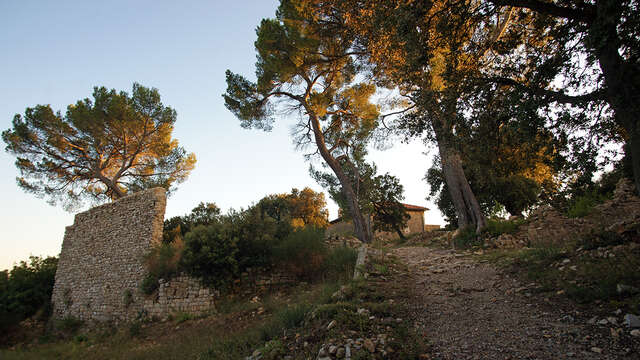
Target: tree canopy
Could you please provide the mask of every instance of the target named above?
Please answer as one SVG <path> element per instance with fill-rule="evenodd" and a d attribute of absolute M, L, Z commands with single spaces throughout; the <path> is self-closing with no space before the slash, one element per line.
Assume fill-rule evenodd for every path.
<path fill-rule="evenodd" d="M 80 204 L 85 198 L 100 201 L 119 198 L 130 192 L 157 186 L 172 190 L 172 185 L 185 181 L 197 161 L 193 153 L 188 154 L 172 136 L 173 127 L 177 117 L 175 110 L 162 104 L 158 90 L 134 83 L 131 95 L 102 87 L 94 87 L 93 99 L 86 98 L 68 106 L 65 115 L 53 111 L 49 105 L 40 105 L 26 109 L 24 116 L 17 114 L 13 120 L 13 127 L 3 132 L 2 137 L 7 145 L 6 150 L 17 157 L 16 166 L 20 172 L 17 184 L 26 191 L 48 199 L 53 205 L 60 200 L 68 210 Z"/>
<path fill-rule="evenodd" d="M 404 189 L 398 178 L 388 173 L 380 175 L 377 174 L 377 167 L 372 163 L 364 162 L 364 154 L 360 154 L 354 158 L 355 167 L 344 166 L 344 170 L 348 177 L 355 192 L 360 209 L 366 217 L 367 231 L 392 231 L 397 233 L 400 238 L 405 238 L 401 230 L 406 227 L 409 215 L 401 202 L 404 198 Z M 310 167 L 310 175 L 325 188 L 333 200 L 337 203 L 340 208 L 343 220 L 351 220 L 347 205 L 347 200 L 341 190 L 342 186 L 338 179 L 330 173 L 324 172 Z"/>
<path fill-rule="evenodd" d="M 335 31 L 323 28 L 306 12 L 291 1 L 282 0 L 275 19 L 263 19 L 257 30 L 257 38 L 255 45 L 258 55 L 256 66 L 256 83 L 228 70 L 226 74 L 228 87 L 224 97 L 227 108 L 235 114 L 243 127 L 271 130 L 274 114 L 299 114 L 294 136 L 296 144 L 301 148 L 315 147 L 314 154 L 319 154 L 339 180 L 348 202 L 349 211 L 353 217 L 357 235 L 364 243 L 370 240 L 364 228 L 364 221 L 352 188 L 338 159 L 342 159 L 348 164 L 353 150 L 365 145 L 376 125 L 379 113 L 378 107 L 370 102 L 370 98 L 375 92 L 375 86 L 369 82 L 356 81 L 358 72 L 351 51 L 351 41 Z"/>

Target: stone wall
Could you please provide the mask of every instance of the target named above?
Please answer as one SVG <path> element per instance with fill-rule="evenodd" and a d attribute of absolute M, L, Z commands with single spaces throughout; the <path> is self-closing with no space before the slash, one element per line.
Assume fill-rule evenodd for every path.
<path fill-rule="evenodd" d="M 148 316 L 162 318 L 170 314 L 182 312 L 194 315 L 200 315 L 215 309 L 215 299 L 219 297 L 219 293 L 204 286 L 197 280 L 184 274 L 166 281 L 161 279 L 158 290 L 144 301 L 144 309 Z"/>
<path fill-rule="evenodd" d="M 125 321 L 134 319 L 143 308 L 144 296 L 139 289 L 146 272 L 144 265 L 144 258 L 153 244 L 161 241 L 166 200 L 165 189 L 154 188 L 131 195 L 76 215 L 72 226 L 67 226 L 59 260 L 52 297 L 54 318 L 72 317 L 83 320 L 112 321 Z"/>
<path fill-rule="evenodd" d="M 496 238 L 488 240 L 487 244 L 500 248 L 518 248 L 526 246 L 548 246 L 552 245 L 559 246 L 584 237 L 595 232 L 609 231 L 614 232 L 621 236 L 630 231 L 634 231 L 635 227 L 640 221 L 640 199 L 635 194 L 635 187 L 629 179 L 621 179 L 617 185 L 612 198 L 599 205 L 595 206 L 589 214 L 582 218 L 568 218 L 561 213 L 549 206 L 542 206 L 533 211 L 515 234 L 503 234 Z"/>
<path fill-rule="evenodd" d="M 429 232 L 433 231 L 440 230 L 441 226 L 442 225 L 432 224 L 425 224 L 424 226 L 424 230 L 425 232 Z"/>

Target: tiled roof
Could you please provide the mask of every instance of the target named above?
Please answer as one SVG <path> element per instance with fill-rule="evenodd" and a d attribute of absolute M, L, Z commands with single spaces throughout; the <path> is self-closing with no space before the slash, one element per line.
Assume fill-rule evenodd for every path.
<path fill-rule="evenodd" d="M 420 206 L 407 204 L 403 203 L 402 205 L 404 206 L 406 210 L 411 211 L 425 211 L 429 210 L 428 208 Z"/>

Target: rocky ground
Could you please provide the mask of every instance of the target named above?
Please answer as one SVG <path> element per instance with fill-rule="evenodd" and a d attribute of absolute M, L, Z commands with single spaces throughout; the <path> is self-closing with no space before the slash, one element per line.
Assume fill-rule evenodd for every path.
<path fill-rule="evenodd" d="M 416 326 L 430 345 L 428 358 L 435 359 L 640 359 L 640 331 L 629 328 L 625 323 L 625 312 L 603 313 L 595 308 L 579 307 L 563 296 L 562 292 L 549 294 L 536 291 L 536 284 L 523 284 L 488 263 L 475 260 L 467 254 L 446 250 L 423 247 L 403 247 L 392 250 L 393 254 L 408 265 L 409 283 L 413 288 L 410 304 Z"/>

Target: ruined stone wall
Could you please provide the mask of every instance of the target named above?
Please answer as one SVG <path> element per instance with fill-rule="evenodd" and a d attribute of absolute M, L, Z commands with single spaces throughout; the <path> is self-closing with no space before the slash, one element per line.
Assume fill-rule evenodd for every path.
<path fill-rule="evenodd" d="M 219 293 L 204 286 L 197 280 L 183 274 L 167 281 L 161 279 L 158 290 L 144 301 L 144 309 L 148 316 L 163 318 L 168 315 L 181 312 L 193 315 L 200 315 L 215 309 L 215 299 L 219 297 Z"/>
<path fill-rule="evenodd" d="M 54 318 L 72 317 L 83 320 L 114 321 L 125 321 L 134 319 L 143 308 L 144 296 L 139 289 L 146 272 L 144 265 L 144 257 L 149 251 L 152 245 L 161 241 L 166 200 L 165 189 L 154 188 L 131 195 L 76 215 L 72 226 L 67 226 L 60 256 L 52 297 Z"/>

